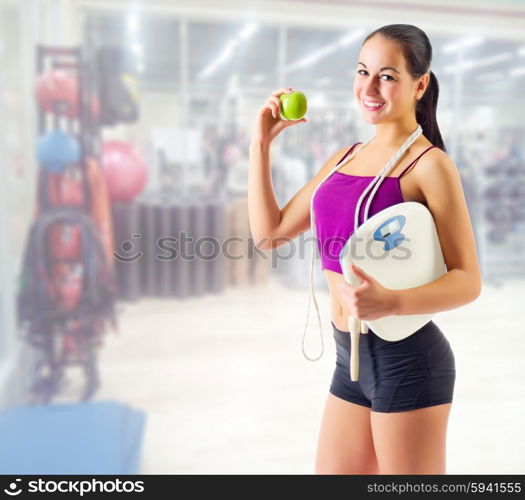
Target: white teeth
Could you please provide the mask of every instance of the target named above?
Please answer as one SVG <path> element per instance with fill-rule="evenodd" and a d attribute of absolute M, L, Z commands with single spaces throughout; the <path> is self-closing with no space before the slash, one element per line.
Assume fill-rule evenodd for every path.
<path fill-rule="evenodd" d="M 378 107 L 383 105 L 385 103 L 377 103 L 365 101 L 364 102 L 367 106 L 371 106 Z"/>

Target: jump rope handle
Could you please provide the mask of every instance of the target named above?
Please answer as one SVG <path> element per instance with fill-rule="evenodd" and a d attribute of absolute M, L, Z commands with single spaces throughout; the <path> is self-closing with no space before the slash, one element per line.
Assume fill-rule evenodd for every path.
<path fill-rule="evenodd" d="M 357 381 L 359 372 L 359 342 L 361 333 L 367 333 L 368 328 L 365 322 L 359 319 L 349 315 L 347 320 L 350 339 L 350 377 L 352 381 Z M 347 283 L 351 285 L 357 285 L 362 281 L 350 270 L 347 276 L 348 278 Z"/>
<path fill-rule="evenodd" d="M 352 381 L 357 381 L 359 373 L 359 346 L 360 334 L 368 334 L 368 326 L 365 321 L 348 315 L 348 327 L 350 338 L 350 376 Z M 350 272 L 349 279 L 349 283 L 353 285 L 358 285 L 360 282 L 359 278 L 352 272 Z"/>
<path fill-rule="evenodd" d="M 359 346 L 360 334 L 364 334 L 368 333 L 368 327 L 365 321 L 359 320 L 349 315 L 348 320 L 348 326 L 350 334 L 351 345 L 350 356 L 350 376 L 352 381 L 357 381 L 359 374 Z"/>
<path fill-rule="evenodd" d="M 359 365 L 359 339 L 361 327 L 361 321 L 349 315 L 348 320 L 348 327 L 350 334 L 351 345 L 350 354 L 350 375 L 352 381 L 358 381 Z"/>

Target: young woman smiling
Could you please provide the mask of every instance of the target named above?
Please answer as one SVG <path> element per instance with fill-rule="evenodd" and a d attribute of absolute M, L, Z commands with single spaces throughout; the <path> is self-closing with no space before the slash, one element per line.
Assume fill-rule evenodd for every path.
<path fill-rule="evenodd" d="M 459 307 L 475 300 L 481 292 L 481 278 L 472 227 L 457 167 L 446 152 L 436 119 L 439 90 L 437 78 L 431 70 L 432 48 L 429 39 L 421 29 L 413 25 L 395 24 L 381 27 L 367 36 L 359 52 L 353 90 L 362 118 L 376 128 L 374 138 L 361 149 L 358 142 L 347 145 L 332 155 L 314 177 L 281 209 L 277 204 L 272 185 L 269 160 L 271 142 L 284 128 L 307 121 L 284 121 L 279 118 L 279 95 L 292 89 L 286 88 L 274 91 L 259 111 L 250 148 L 249 213 L 252 234 L 260 249 L 276 248 L 310 228 L 310 201 L 315 190 L 313 204 L 322 266 L 328 282 L 331 300 L 333 335 L 336 343 L 337 359 L 321 425 L 316 458 L 316 474 L 444 474 L 446 470 L 446 433 L 455 383 L 455 359 L 448 341 L 433 320 L 403 340 L 391 342 L 382 340 L 371 330 L 360 339 L 360 380 L 351 382 L 348 366 L 350 356 L 347 323 L 349 315 L 366 321 L 389 315 L 410 315 L 439 312 Z M 345 284 L 338 258 L 342 247 L 354 230 L 346 221 L 353 221 L 357 199 L 370 182 L 419 126 L 423 132 L 409 147 L 377 191 L 370 207 L 369 217 L 390 205 L 410 200 L 424 204 L 433 216 L 447 267 L 445 276 L 423 286 L 402 290 L 387 289 L 358 267 L 355 272 L 363 281 L 358 287 Z M 321 182 L 349 154 L 355 155 L 337 172 Z M 334 236 L 339 241 L 325 245 Z"/>

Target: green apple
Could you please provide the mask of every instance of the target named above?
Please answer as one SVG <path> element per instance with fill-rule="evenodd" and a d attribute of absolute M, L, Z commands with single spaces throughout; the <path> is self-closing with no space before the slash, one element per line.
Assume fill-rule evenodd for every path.
<path fill-rule="evenodd" d="M 280 95 L 281 109 L 280 115 L 283 120 L 300 120 L 305 114 L 307 110 L 307 100 L 305 96 L 301 91 L 296 90 L 290 93 L 285 93 Z"/>

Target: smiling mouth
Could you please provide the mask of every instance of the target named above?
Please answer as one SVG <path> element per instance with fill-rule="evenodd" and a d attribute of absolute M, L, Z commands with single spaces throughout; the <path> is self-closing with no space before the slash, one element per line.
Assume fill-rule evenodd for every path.
<path fill-rule="evenodd" d="M 369 110 L 372 110 L 381 109 L 386 103 L 378 101 L 367 101 L 363 100 L 362 102 L 364 107 Z M 372 103 L 374 104 L 367 104 L 367 102 Z"/>

